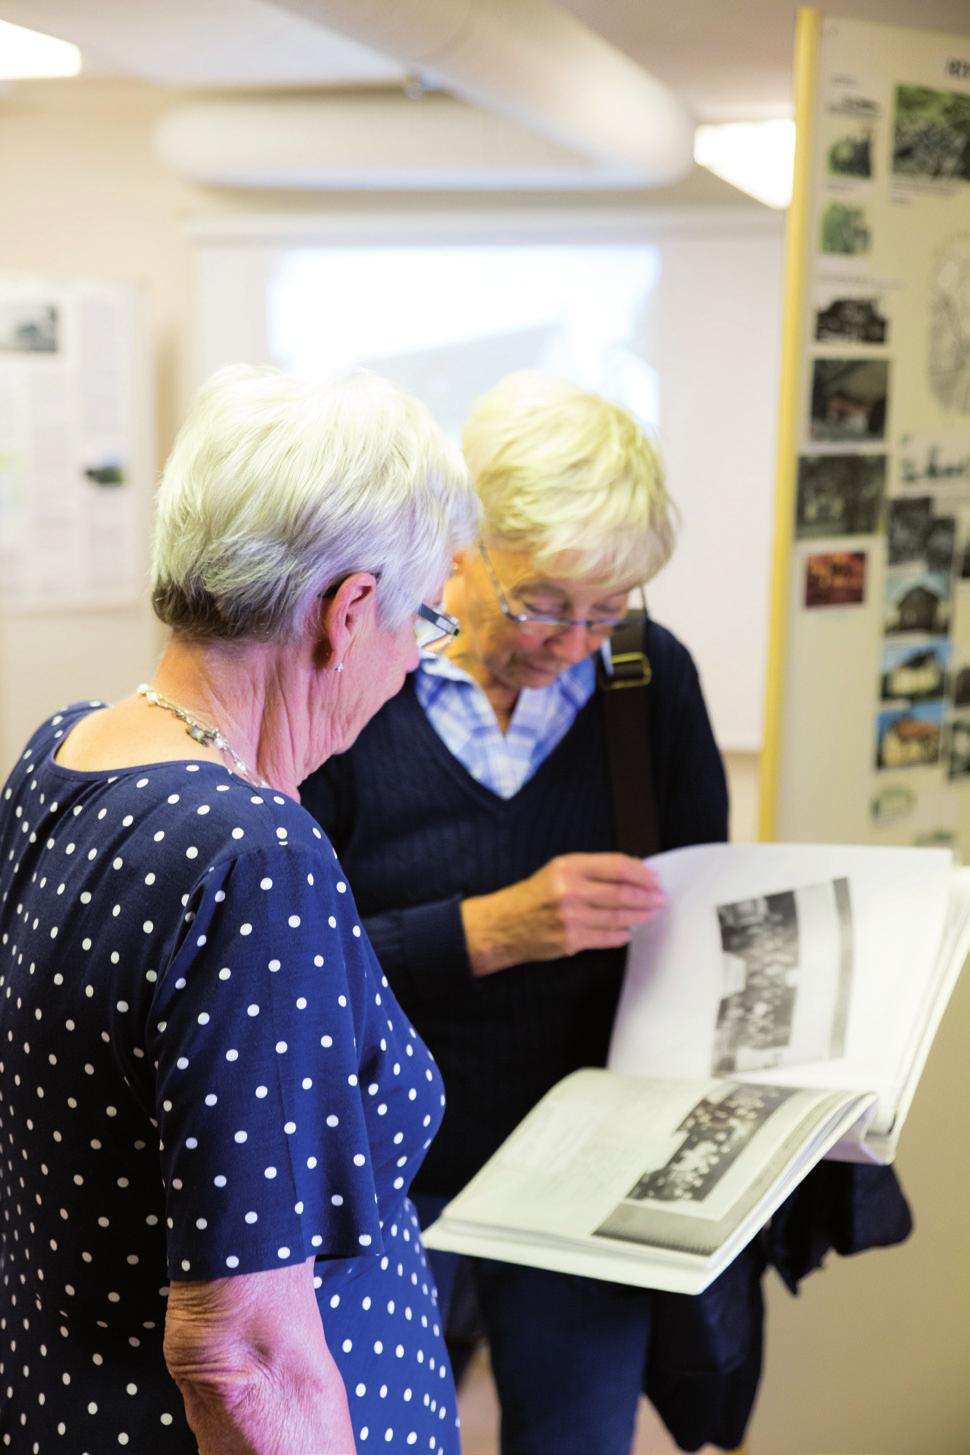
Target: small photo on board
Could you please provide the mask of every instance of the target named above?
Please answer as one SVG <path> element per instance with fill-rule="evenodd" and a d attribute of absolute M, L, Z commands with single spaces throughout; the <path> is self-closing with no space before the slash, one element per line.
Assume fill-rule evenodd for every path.
<path fill-rule="evenodd" d="M 856 256 L 866 254 L 871 246 L 872 236 L 865 210 L 862 206 L 831 202 L 825 209 L 822 216 L 820 240 L 820 250 L 823 254 L 843 256 Z"/>
<path fill-rule="evenodd" d="M 932 635 L 945 635 L 949 629 L 950 617 L 951 577 L 943 573 L 915 572 L 906 568 L 889 571 L 887 578 L 884 629 L 887 634 L 917 632 Z"/>
<path fill-rule="evenodd" d="M 965 581 L 970 579 L 970 538 L 967 538 L 964 542 L 957 562 L 958 572 L 960 579 Z"/>
<path fill-rule="evenodd" d="M 960 492 L 970 489 L 970 430 L 953 430 L 930 434 L 905 434 L 900 438 L 899 463 L 899 482 L 904 489 Z"/>
<path fill-rule="evenodd" d="M 938 90 L 927 87 L 903 85 L 896 87 L 892 168 L 896 175 L 948 180 L 970 180 L 970 94 Z"/>
<path fill-rule="evenodd" d="M 954 707 L 970 707 L 970 663 L 961 663 L 953 672 L 951 677 L 952 689 L 952 699 Z"/>
<path fill-rule="evenodd" d="M 926 545 L 925 559 L 929 571 L 950 573 L 953 569 L 956 539 L 956 519 L 951 516 L 933 516 L 931 520 Z"/>
<path fill-rule="evenodd" d="M 809 555 L 806 562 L 805 607 L 860 605 L 865 599 L 866 565 L 866 552 L 835 552 Z"/>
<path fill-rule="evenodd" d="M 888 360 L 868 358 L 861 359 L 817 358 L 813 363 L 811 402 L 811 439 L 819 441 L 869 442 L 883 439 L 885 435 L 889 368 Z"/>
<path fill-rule="evenodd" d="M 907 787 L 895 785 L 888 785 L 873 796 L 870 802 L 870 818 L 875 825 L 882 826 L 898 822 L 911 815 L 916 804 L 916 795 Z"/>
<path fill-rule="evenodd" d="M 917 704 L 903 711 L 889 710 L 879 713 L 877 721 L 876 764 L 877 769 L 898 769 L 907 767 L 933 765 L 940 761 L 943 721 L 943 706 L 941 702 Z"/>
<path fill-rule="evenodd" d="M 873 176 L 873 127 L 860 122 L 850 123 L 846 121 L 841 132 L 833 136 L 829 142 L 826 153 L 827 173 L 833 177 L 869 179 Z"/>
<path fill-rule="evenodd" d="M 114 487 L 122 485 L 126 482 L 127 477 L 124 462 L 113 456 L 96 460 L 84 468 L 82 472 L 84 478 L 92 484 L 101 487 Z"/>
<path fill-rule="evenodd" d="M 970 777 L 970 719 L 954 719 L 948 726 L 947 776 L 951 779 Z"/>
<path fill-rule="evenodd" d="M 834 294 L 828 289 L 826 300 L 819 298 L 816 303 L 814 337 L 819 342 L 851 342 L 882 346 L 888 341 L 889 325 L 883 297 L 871 294 L 849 295 L 843 289 Z"/>
<path fill-rule="evenodd" d="M 885 643 L 882 650 L 880 670 L 880 699 L 914 702 L 942 698 L 946 690 L 951 647 L 949 638 L 941 638 L 922 644 Z"/>
<path fill-rule="evenodd" d="M 925 561 L 932 517 L 933 502 L 930 496 L 895 498 L 888 502 L 887 521 L 888 563 L 894 565 Z"/>
<path fill-rule="evenodd" d="M 32 302 L 0 301 L 0 353 L 54 354 L 59 348 L 59 311 L 54 305 Z"/>
<path fill-rule="evenodd" d="M 796 516 L 796 537 L 803 538 L 873 534 L 878 531 L 886 481 L 886 459 L 884 455 L 829 454 L 800 457 L 798 461 Z"/>

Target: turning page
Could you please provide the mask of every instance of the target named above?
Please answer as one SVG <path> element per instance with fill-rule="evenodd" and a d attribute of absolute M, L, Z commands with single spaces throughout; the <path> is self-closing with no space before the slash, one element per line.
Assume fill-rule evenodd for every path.
<path fill-rule="evenodd" d="M 949 850 L 781 844 L 717 845 L 674 850 L 648 860 L 664 883 L 668 904 L 662 915 L 633 935 L 609 1058 L 611 1069 L 663 1077 L 733 1076 L 798 1086 L 834 1086 L 876 1091 L 879 1102 L 872 1129 L 885 1136 L 895 1126 L 900 1105 L 911 1095 L 913 1065 L 925 1059 L 926 1030 L 931 1037 L 967 947 L 968 908 L 965 888 L 952 904 L 955 877 Z"/>

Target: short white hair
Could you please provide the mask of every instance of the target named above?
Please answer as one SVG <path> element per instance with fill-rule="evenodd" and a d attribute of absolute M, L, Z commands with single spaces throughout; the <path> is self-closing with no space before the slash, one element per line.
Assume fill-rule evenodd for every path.
<path fill-rule="evenodd" d="M 480 509 L 463 462 L 422 404 L 392 384 L 366 371 L 353 371 L 322 383 L 298 380 L 272 368 L 233 365 L 214 374 L 197 393 L 165 467 L 158 494 L 151 577 L 152 603 L 157 615 L 183 637 L 219 640 L 288 640 L 300 631 L 314 599 L 352 571 L 367 570 L 380 575 L 378 598 L 383 623 L 397 627 L 444 578 L 455 550 L 475 537 Z"/>
<path fill-rule="evenodd" d="M 674 545 L 674 508 L 665 488 L 663 467 L 657 451 L 631 413 L 615 404 L 538 370 L 511 373 L 477 401 L 463 431 L 463 451 L 483 505 L 485 542 L 529 551 L 537 562 L 571 578 L 588 577 L 622 585 L 649 581 L 669 559 Z"/>

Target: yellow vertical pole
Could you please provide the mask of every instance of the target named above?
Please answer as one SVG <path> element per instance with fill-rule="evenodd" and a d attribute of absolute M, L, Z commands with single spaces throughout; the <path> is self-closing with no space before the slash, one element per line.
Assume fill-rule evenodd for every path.
<path fill-rule="evenodd" d="M 794 530 L 796 463 L 800 424 L 802 362 L 808 251 L 810 244 L 812 167 L 816 80 L 821 17 L 816 9 L 806 8 L 798 10 L 795 40 L 795 108 L 796 140 L 792 197 L 786 226 L 786 256 L 775 499 L 775 516 L 764 727 L 760 782 L 759 837 L 766 841 L 775 837 L 778 805 L 789 588 Z"/>

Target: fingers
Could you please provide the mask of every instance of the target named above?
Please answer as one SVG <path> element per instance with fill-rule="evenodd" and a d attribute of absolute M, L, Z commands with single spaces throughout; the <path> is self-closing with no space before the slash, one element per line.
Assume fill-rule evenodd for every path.
<path fill-rule="evenodd" d="M 583 877 L 588 879 L 629 885 L 641 888 L 660 888 L 659 875 L 640 860 L 628 855 L 614 852 L 580 853 L 564 856 L 563 861 Z"/>
<path fill-rule="evenodd" d="M 575 879 L 569 887 L 569 897 L 576 906 L 602 911 L 614 911 L 627 917 L 627 922 L 643 918 L 662 909 L 666 902 L 662 887 L 655 882 L 646 887 L 628 883 L 591 879 Z"/>

